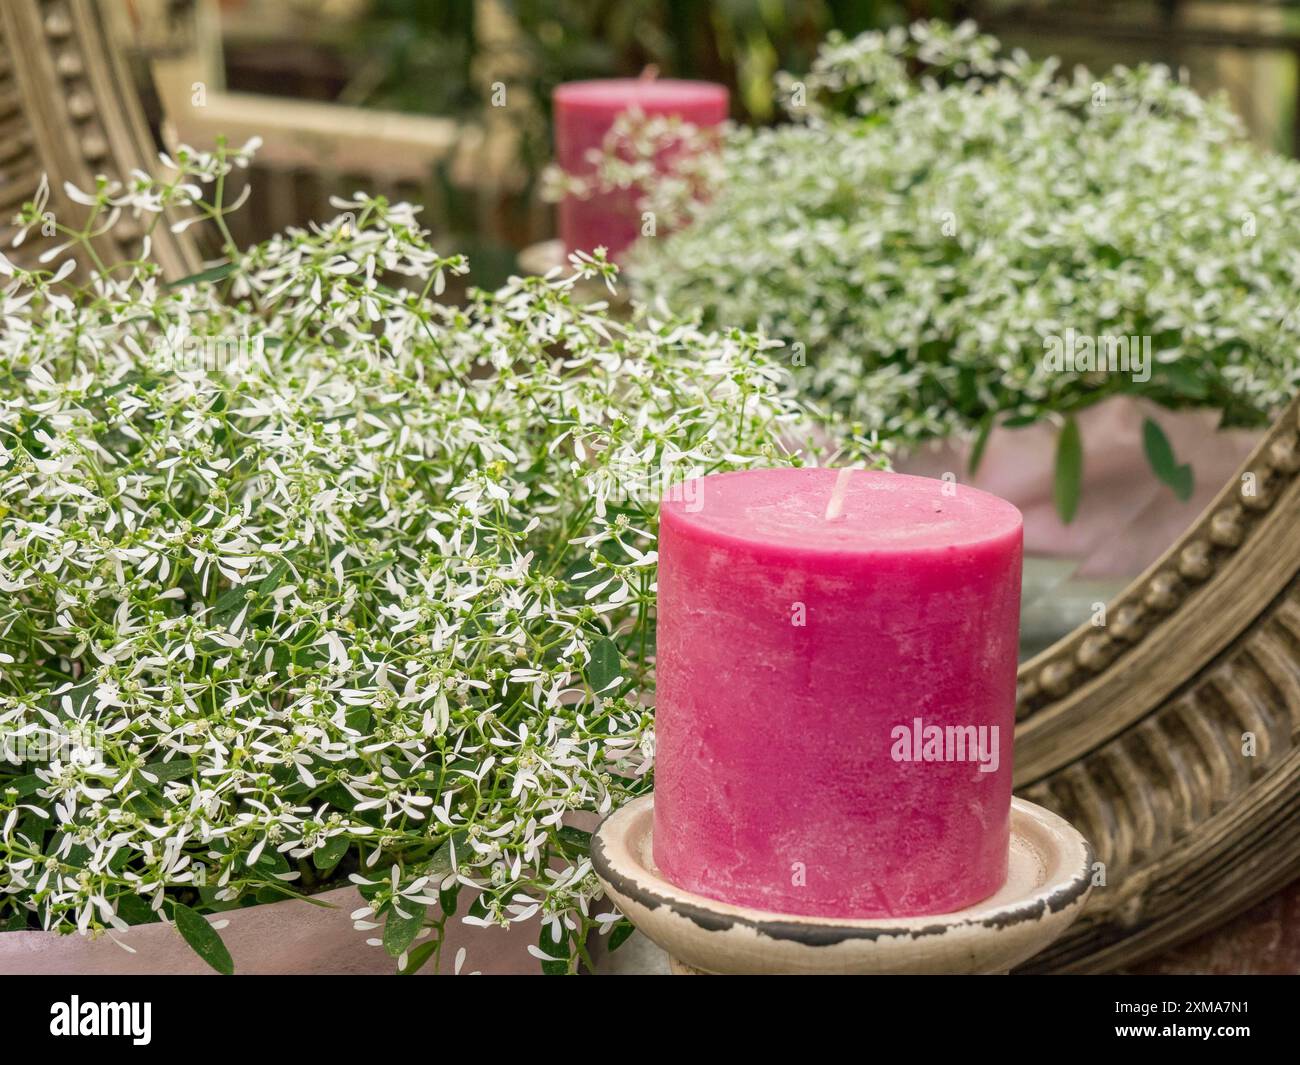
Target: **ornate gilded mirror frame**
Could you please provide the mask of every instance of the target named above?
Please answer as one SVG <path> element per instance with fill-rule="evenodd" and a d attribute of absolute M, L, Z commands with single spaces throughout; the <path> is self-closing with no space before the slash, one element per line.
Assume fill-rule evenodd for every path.
<path fill-rule="evenodd" d="M 1300 407 L 1298 400 L 1283 413 L 1235 478 L 1171 549 L 1107 608 L 1103 625 L 1086 624 L 1020 668 L 1016 786 L 1028 798 L 1065 815 L 1091 837 L 1103 865 L 1087 912 L 1066 937 L 1027 967 L 1035 971 L 1100 971 L 1131 965 L 1217 925 L 1300 876 L 1300 479 Z M 156 154 L 135 89 L 111 41 L 103 13 L 94 0 L 8 0 L 0 8 L 0 216 L 7 219 L 49 174 L 52 210 L 76 212 L 61 190 L 65 179 L 84 186 L 99 172 L 119 177 L 151 166 Z M 198 256 L 190 240 L 159 226 L 150 252 L 173 279 L 197 270 Z M 138 253 L 126 243 L 102 241 L 105 261 Z M 49 243 L 32 240 L 20 249 L 29 262 Z"/>
<path fill-rule="evenodd" d="M 1021 667 L 1018 681 L 1017 791 L 1073 820 L 1094 843 L 1106 878 L 1079 923 L 1030 967 L 1037 970 L 1099 971 L 1134 963 L 1216 925 L 1300 876 L 1300 532 L 1300 400 L 1287 407 L 1240 470 L 1183 536 L 1107 608 L 1104 626 L 1086 624 Z"/>

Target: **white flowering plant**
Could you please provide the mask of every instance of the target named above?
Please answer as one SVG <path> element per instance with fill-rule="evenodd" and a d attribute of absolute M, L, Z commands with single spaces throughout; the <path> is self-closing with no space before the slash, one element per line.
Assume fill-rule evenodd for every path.
<path fill-rule="evenodd" d="M 1169 406 L 1217 408 L 1228 425 L 1258 425 L 1300 385 L 1300 317 L 1295 314 L 1300 165 L 1252 146 L 1223 100 L 1202 98 L 1163 67 L 1117 68 L 1103 77 L 1008 52 L 973 27 L 924 22 L 850 40 L 831 36 L 807 76 L 783 76 L 778 87 L 792 121 L 772 128 L 730 130 L 712 162 L 693 161 L 687 182 L 671 173 L 689 151 L 662 160 L 664 136 L 690 143 L 690 131 L 657 129 L 631 115 L 613 130 L 586 187 L 640 189 L 642 207 L 681 227 L 638 241 L 627 260 L 634 294 L 700 313 L 705 324 L 734 323 L 781 337 L 807 391 L 899 445 L 962 433 L 973 437 L 973 465 L 991 428 L 1049 420 L 1059 425 L 1058 506 L 1072 514 L 1078 486 L 1077 410 L 1119 393 Z M 1048 357 L 1053 344 L 1073 335 L 1148 343 L 1152 358 L 1144 373 L 1081 364 L 1065 371 Z M 1158 425 L 1147 427 L 1147 454 L 1157 474 L 1183 497 L 1191 492 L 1190 471 L 1176 461 Z M 692 190 L 710 174 L 704 195 Z"/>
<path fill-rule="evenodd" d="M 129 948 L 132 924 L 169 921 L 215 969 L 232 968 L 213 914 L 354 883 L 368 904 L 353 916 L 403 972 L 438 963 L 446 922 L 535 923 L 545 971 L 576 972 L 595 928 L 621 938 L 630 926 L 593 905 L 599 893 L 574 813 L 602 813 L 650 787 L 657 502 L 664 482 L 693 473 L 834 458 L 799 436 L 818 413 L 797 401 L 762 335 L 702 329 L 642 311 L 623 321 L 574 294 L 578 280 L 614 278 L 603 255 L 574 257 L 571 272 L 521 279 L 453 306 L 434 299 L 465 261 L 436 253 L 411 206 L 357 194 L 334 220 L 240 251 L 228 238 L 226 178 L 249 154 L 226 148 L 164 157 L 168 176 L 67 191 L 86 213 L 34 270 L 0 259 L 0 928 L 108 934 Z M 209 223 L 226 249 L 202 274 L 167 284 L 145 249 L 134 262 L 100 263 L 90 240 L 127 216 L 151 232 L 170 213 Z M 23 231 L 50 219 L 43 194 L 19 215 Z M 870 442 L 848 440 L 839 461 L 868 458 Z"/>

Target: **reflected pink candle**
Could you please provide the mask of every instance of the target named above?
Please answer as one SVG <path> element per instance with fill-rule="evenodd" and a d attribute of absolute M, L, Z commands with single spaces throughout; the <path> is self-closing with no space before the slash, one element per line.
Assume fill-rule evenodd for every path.
<path fill-rule="evenodd" d="M 729 95 L 725 86 L 704 82 L 667 79 L 644 78 L 599 80 L 569 83 L 558 86 L 553 95 L 556 161 L 566 172 L 580 176 L 592 172 L 588 151 L 600 148 L 610 127 L 620 115 L 635 108 L 647 115 L 672 115 L 700 128 L 716 126 L 727 118 Z M 640 218 L 635 206 L 635 190 L 580 199 L 569 197 L 559 203 L 559 234 L 569 251 L 606 247 L 612 259 L 632 244 L 640 234 Z"/>
<path fill-rule="evenodd" d="M 975 904 L 1001 887 L 1007 871 L 1022 545 L 1020 511 L 995 496 L 949 482 L 873 471 L 766 469 L 716 475 L 688 483 L 661 504 L 657 656 L 657 744 L 653 847 L 655 863 L 669 880 L 688 890 L 734 904 L 801 915 L 857 918 L 947 913 Z"/>

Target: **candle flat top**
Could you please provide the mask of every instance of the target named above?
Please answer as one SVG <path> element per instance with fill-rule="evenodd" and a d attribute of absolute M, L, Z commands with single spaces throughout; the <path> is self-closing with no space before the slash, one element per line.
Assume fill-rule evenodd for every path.
<path fill-rule="evenodd" d="M 999 497 L 966 486 L 934 479 L 877 471 L 855 470 L 846 476 L 831 468 L 783 468 L 740 471 L 701 478 L 673 490 L 661 505 L 662 520 L 680 532 L 703 539 L 725 540 L 812 552 L 866 554 L 915 552 L 973 545 L 1017 535 L 1023 522 L 1017 507 Z"/>
<path fill-rule="evenodd" d="M 554 101 L 569 107 L 620 112 L 634 106 L 650 111 L 663 111 L 686 105 L 712 104 L 725 113 L 728 105 L 728 91 L 725 86 L 708 82 L 671 79 L 632 78 L 582 81 L 558 85 L 554 91 Z"/>

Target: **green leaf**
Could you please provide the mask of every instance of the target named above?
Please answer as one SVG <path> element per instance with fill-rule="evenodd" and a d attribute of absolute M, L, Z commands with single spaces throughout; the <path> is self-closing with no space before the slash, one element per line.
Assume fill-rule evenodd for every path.
<path fill-rule="evenodd" d="M 24 912 L 20 911 L 15 913 L 0 927 L 0 931 L 21 931 L 27 929 L 27 917 Z"/>
<path fill-rule="evenodd" d="M 1163 364 L 1160 370 L 1161 374 L 1173 390 L 1193 400 L 1204 401 L 1209 397 L 1209 387 L 1206 381 L 1185 365 L 1179 362 Z"/>
<path fill-rule="evenodd" d="M 578 853 L 585 855 L 591 846 L 592 833 L 584 831 L 572 826 L 562 826 L 557 830 L 557 835 L 561 840 L 575 848 Z"/>
<path fill-rule="evenodd" d="M 553 934 L 549 921 L 542 926 L 539 938 L 539 949 L 552 960 L 542 961 L 541 968 L 544 975 L 567 975 L 569 971 L 569 961 L 568 930 L 562 927 L 557 935 Z"/>
<path fill-rule="evenodd" d="M 291 871 L 287 860 L 283 854 L 267 846 L 262 852 L 255 863 L 246 863 L 248 867 L 268 876 L 272 876 L 278 873 L 287 873 Z"/>
<path fill-rule="evenodd" d="M 359 883 L 355 885 L 359 894 L 367 901 L 373 901 L 388 885 L 387 881 L 382 880 L 375 883 Z"/>
<path fill-rule="evenodd" d="M 1083 460 L 1081 440 L 1077 423 L 1071 414 L 1067 419 L 1058 437 L 1055 467 L 1054 490 L 1054 501 L 1057 512 L 1064 524 L 1069 524 L 1073 519 L 1077 510 L 1082 485 Z"/>
<path fill-rule="evenodd" d="M 403 909 L 410 912 L 411 916 L 405 916 L 397 910 L 396 903 L 390 905 L 384 928 L 383 940 L 385 948 L 390 955 L 395 958 L 406 952 L 413 942 L 423 926 L 427 911 L 427 905 L 413 903 L 403 898 L 401 905 Z"/>
<path fill-rule="evenodd" d="M 319 848 L 313 852 L 312 858 L 313 864 L 317 870 L 323 873 L 327 873 L 334 869 L 349 849 L 351 841 L 348 836 L 332 836 Z"/>
<path fill-rule="evenodd" d="M 33 810 L 29 810 L 19 819 L 17 831 L 25 838 L 35 842 L 40 846 L 46 832 L 52 826 L 52 818 Z"/>
<path fill-rule="evenodd" d="M 611 952 L 623 944 L 632 934 L 635 930 L 635 926 L 629 921 L 624 921 L 617 924 L 610 934 L 609 949 Z"/>
<path fill-rule="evenodd" d="M 0 782 L 0 790 L 11 788 L 15 789 L 20 797 L 26 797 L 36 792 L 44 783 L 36 774 L 29 774 L 24 776 L 13 778 Z"/>
<path fill-rule="evenodd" d="M 197 912 L 179 903 L 172 903 L 173 918 L 178 931 L 194 951 L 217 972 L 226 975 L 232 975 L 234 971 L 233 959 L 217 931 Z"/>
<path fill-rule="evenodd" d="M 978 471 L 994 422 L 994 417 L 990 413 L 981 422 L 971 450 L 968 466 L 970 476 L 974 477 Z"/>
<path fill-rule="evenodd" d="M 1143 445 L 1150 465 L 1161 480 L 1167 479 L 1175 468 L 1176 462 L 1171 444 L 1160 426 L 1153 419 L 1146 417 L 1143 423 Z"/>
<path fill-rule="evenodd" d="M 148 764 L 144 767 L 144 771 L 153 776 L 157 777 L 159 783 L 177 779 L 193 772 L 194 765 L 191 759 L 178 759 L 168 762 L 162 761 Z"/>
<path fill-rule="evenodd" d="M 1010 429 L 1024 428 L 1038 423 L 1041 418 L 1037 415 L 1020 415 L 1006 418 L 1002 423 L 1003 427 Z"/>
<path fill-rule="evenodd" d="M 232 621 L 244 607 L 247 601 L 249 590 L 247 586 L 240 585 L 228 590 L 219 597 L 213 606 L 211 612 L 211 620 L 213 624 L 224 627 Z"/>
<path fill-rule="evenodd" d="M 978 403 L 978 378 L 973 366 L 963 366 L 958 371 L 957 403 L 960 410 L 969 410 Z M 947 344 L 930 341 L 924 344 L 920 353 L 922 359 L 926 359 L 928 348 L 935 351 L 935 361 L 945 362 L 951 346 Z"/>
<path fill-rule="evenodd" d="M 451 886 L 439 891 L 439 907 L 443 915 L 450 917 L 455 916 L 458 904 L 458 898 L 461 885 L 454 881 Z"/>
<path fill-rule="evenodd" d="M 1183 464 L 1176 469 L 1173 479 L 1169 483 L 1169 487 L 1173 490 L 1177 498 L 1182 502 L 1189 501 L 1195 489 L 1195 480 L 1194 473 L 1190 464 Z"/>
<path fill-rule="evenodd" d="M 371 712 L 369 707 L 363 706 L 354 706 L 348 708 L 345 713 L 345 723 L 347 727 L 363 736 L 369 735 L 371 728 Z"/>
<path fill-rule="evenodd" d="M 346 789 L 339 785 L 332 785 L 320 791 L 320 797 L 332 807 L 339 810 L 352 811 L 358 802 Z"/>
<path fill-rule="evenodd" d="M 275 564 L 257 586 L 257 591 L 261 594 L 269 594 L 277 590 L 282 585 L 285 576 L 289 571 L 288 563 L 282 560 Z"/>
<path fill-rule="evenodd" d="M 471 899 L 468 911 L 469 916 L 477 918 L 484 918 L 488 917 L 488 912 L 486 904 L 484 903 L 482 892 L 474 895 Z"/>
<path fill-rule="evenodd" d="M 588 681 L 595 695 L 603 694 L 621 674 L 618 648 L 612 640 L 603 637 L 595 642 L 591 650 L 591 656 L 588 668 Z"/>
<path fill-rule="evenodd" d="M 408 955 L 407 965 L 400 970 L 400 975 L 412 975 L 418 972 L 430 959 L 438 948 L 438 940 L 434 938 L 414 948 Z"/>
<path fill-rule="evenodd" d="M 236 266 L 232 263 L 227 263 L 180 278 L 166 285 L 167 289 L 172 289 L 214 281 L 222 280 L 234 272 Z"/>
<path fill-rule="evenodd" d="M 456 856 L 467 846 L 468 834 L 463 831 L 454 834 L 441 844 L 431 857 L 419 871 L 420 875 L 428 875 L 435 884 L 440 884 L 455 870 Z"/>
<path fill-rule="evenodd" d="M 292 654 L 288 646 L 283 643 L 277 643 L 274 648 L 271 666 L 272 670 L 277 673 L 282 673 L 292 660 Z"/>
<path fill-rule="evenodd" d="M 266 596 L 280 587 L 289 571 L 289 565 L 282 560 L 275 564 L 264 578 L 255 585 L 247 584 L 234 586 L 223 593 L 212 606 L 210 616 L 213 624 L 225 627 L 248 605 L 255 603 L 259 596 Z"/>
<path fill-rule="evenodd" d="M 1191 497 L 1194 487 L 1194 474 L 1189 464 L 1178 464 L 1170 442 L 1161 427 L 1152 419 L 1148 417 L 1143 422 L 1143 445 L 1149 464 L 1159 480 L 1171 488 L 1179 500 L 1185 502 Z"/>
<path fill-rule="evenodd" d="M 141 896 L 132 893 L 127 893 L 118 897 L 116 901 L 116 911 L 119 917 L 131 926 L 155 923 L 160 919 L 158 915 Z"/>
<path fill-rule="evenodd" d="M 92 677 L 48 699 L 46 704 L 51 712 L 61 717 L 70 719 L 80 715 L 99 683 Z M 64 702 L 66 698 L 71 712 L 64 710 Z"/>

